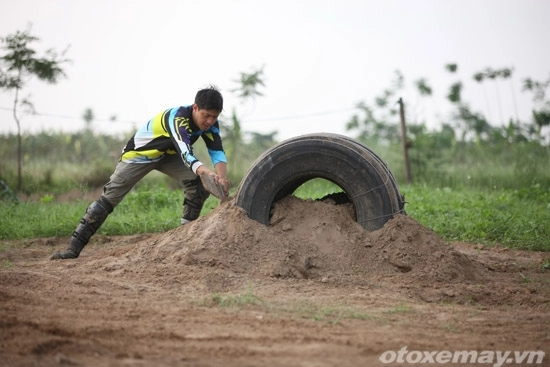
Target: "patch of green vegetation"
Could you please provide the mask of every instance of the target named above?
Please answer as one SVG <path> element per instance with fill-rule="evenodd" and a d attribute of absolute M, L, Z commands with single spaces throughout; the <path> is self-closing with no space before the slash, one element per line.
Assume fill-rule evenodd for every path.
<path fill-rule="evenodd" d="M 255 294 L 252 289 L 248 289 L 246 292 L 233 294 L 229 293 L 224 294 L 216 293 L 200 300 L 197 304 L 203 307 L 214 307 L 238 309 L 245 308 L 250 306 L 259 307 L 266 312 L 277 314 L 287 314 L 296 315 L 301 318 L 317 321 L 325 322 L 331 325 L 334 325 L 345 319 L 368 320 L 379 319 L 372 315 L 351 307 L 339 305 L 331 306 L 323 305 L 319 305 L 306 301 L 300 301 L 289 306 L 271 304 L 266 302 L 260 297 Z"/>
<path fill-rule="evenodd" d="M 13 267 L 16 265 L 14 264 L 8 259 L 4 259 L 2 263 L 2 267 L 4 268 L 8 268 Z"/>
<path fill-rule="evenodd" d="M 520 271 L 519 275 L 521 279 L 521 282 L 524 283 L 530 283 L 531 281 L 531 279 L 526 276 L 522 273 Z"/>
<path fill-rule="evenodd" d="M 108 235 L 128 235 L 142 233 L 153 233 L 164 232 L 177 227 L 180 223 L 182 212 L 183 194 L 181 190 L 174 190 L 164 186 L 153 187 L 148 185 L 141 185 L 127 195 L 124 199 L 115 209 L 97 233 Z M 57 202 L 46 195 L 45 200 L 13 203 L 14 202 L 0 202 L 0 214 L 2 218 L 0 225 L 0 239 L 17 239 L 41 237 L 59 237 L 68 236 L 72 233 L 91 202 L 81 200 L 61 203 Z M 204 206 L 202 214 L 207 214 L 218 205 L 218 199 L 209 196 Z"/>
<path fill-rule="evenodd" d="M 537 185 L 522 190 L 455 188 L 434 188 L 422 185 L 409 185 L 400 190 L 405 193 L 407 202 L 406 209 L 408 214 L 425 226 L 433 230 L 447 240 L 452 241 L 465 241 L 489 245 L 499 244 L 507 247 L 531 250 L 550 251 L 550 227 L 546 224 L 550 222 L 550 190 Z"/>
<path fill-rule="evenodd" d="M 306 182 L 299 187 L 295 190 L 294 195 L 299 198 L 306 199 L 312 199 L 314 200 L 323 198 L 327 195 L 335 193 L 342 192 L 342 189 L 337 185 L 327 180 L 320 178 L 316 178 Z"/>
<path fill-rule="evenodd" d="M 386 311 L 386 313 L 392 314 L 399 313 L 410 313 L 414 311 L 414 309 L 410 306 L 405 303 L 400 303 L 391 309 Z"/>
<path fill-rule="evenodd" d="M 230 294 L 221 294 L 217 293 L 210 296 L 200 302 L 201 305 L 206 306 L 215 306 L 225 308 L 242 308 L 250 305 L 261 306 L 266 304 L 261 298 L 257 296 L 249 289 L 246 293 Z"/>

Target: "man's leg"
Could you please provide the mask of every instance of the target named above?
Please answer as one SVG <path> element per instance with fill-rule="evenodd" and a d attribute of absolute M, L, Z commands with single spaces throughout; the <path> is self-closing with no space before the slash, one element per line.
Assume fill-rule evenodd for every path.
<path fill-rule="evenodd" d="M 183 203 L 183 212 L 181 224 L 185 224 L 198 218 L 203 207 L 204 203 L 210 194 L 204 187 L 199 177 L 183 164 L 181 157 L 175 154 L 176 155 L 166 155 L 159 163 L 157 170 L 170 176 L 183 184 L 185 197 Z"/>
<path fill-rule="evenodd" d="M 185 196 L 183 203 L 183 212 L 181 224 L 185 224 L 191 221 L 195 220 L 199 217 L 206 199 L 208 198 L 210 194 L 204 187 L 200 179 L 197 175 L 196 178 L 192 180 L 188 180 L 183 182 L 184 186 L 184 190 Z"/>
<path fill-rule="evenodd" d="M 103 224 L 107 217 L 122 200 L 127 193 L 134 187 L 136 183 L 155 167 L 155 164 L 132 164 L 119 162 L 108 183 L 104 186 L 102 195 L 89 206 L 77 227 L 73 233 L 68 248 L 63 252 L 59 252 L 52 255 L 51 260 L 77 258 L 82 250 L 87 244 L 92 236 L 100 227 Z"/>
<path fill-rule="evenodd" d="M 51 260 L 77 258 L 84 247 L 89 241 L 91 237 L 103 223 L 107 217 L 113 210 L 113 206 L 104 196 L 100 196 L 100 198 L 92 203 L 88 208 L 77 227 L 73 233 L 68 248 L 63 252 L 58 252 L 52 255 Z"/>

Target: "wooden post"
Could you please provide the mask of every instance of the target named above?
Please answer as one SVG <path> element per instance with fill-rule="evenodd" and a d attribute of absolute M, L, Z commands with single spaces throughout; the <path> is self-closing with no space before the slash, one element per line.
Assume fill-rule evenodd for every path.
<path fill-rule="evenodd" d="M 404 109 L 404 104 L 401 97 L 400 99 L 399 97 L 400 113 L 401 137 L 404 162 L 405 168 L 406 180 L 408 184 L 412 184 L 412 176 L 410 167 L 410 163 L 408 155 L 408 149 L 409 147 L 407 139 L 406 130 L 405 114 Z"/>

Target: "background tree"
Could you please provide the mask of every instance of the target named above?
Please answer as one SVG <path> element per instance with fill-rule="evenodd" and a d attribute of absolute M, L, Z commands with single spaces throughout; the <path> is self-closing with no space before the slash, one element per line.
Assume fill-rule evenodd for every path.
<path fill-rule="evenodd" d="M 541 134 L 543 127 L 550 126 L 550 101 L 546 97 L 546 90 L 550 85 L 550 75 L 547 81 L 536 81 L 530 78 L 524 79 L 523 90 L 532 92 L 533 96 L 532 99 L 534 103 L 534 108 L 532 109 L 533 119 L 536 126 L 536 132 L 537 138 L 540 142 L 543 139 Z"/>
<path fill-rule="evenodd" d="M 241 126 L 241 118 L 238 114 L 236 108 L 234 107 L 231 114 L 231 126 L 224 129 L 224 142 L 227 142 L 226 147 L 228 158 L 233 168 L 230 172 L 231 176 L 235 172 L 245 171 L 245 167 L 240 167 L 248 162 L 245 156 L 245 152 L 241 149 L 244 145 L 244 133 Z M 230 91 L 235 94 L 242 104 L 255 100 L 257 97 L 264 96 L 260 89 L 261 87 L 265 87 L 264 76 L 264 66 L 255 68 L 248 72 L 241 72 L 239 78 L 233 81 L 238 85 Z M 233 181 L 239 178 L 233 176 L 229 178 Z"/>
<path fill-rule="evenodd" d="M 456 81 L 449 87 L 449 91 L 447 95 L 449 102 L 456 106 L 456 110 L 453 114 L 453 118 L 461 125 L 462 135 L 461 141 L 465 142 L 468 133 L 474 133 L 478 144 L 482 141 L 482 136 L 487 134 L 491 131 L 491 127 L 483 115 L 472 111 L 467 103 L 464 102 L 462 97 L 463 85 L 461 81 Z M 458 65 L 453 63 L 454 64 L 448 64 L 444 67 L 451 73 L 457 73 L 458 69 Z M 476 80 L 482 80 L 486 76 L 485 73 L 482 77 L 478 75 Z"/>
<path fill-rule="evenodd" d="M 87 132 L 93 134 L 93 131 L 91 127 L 93 120 L 94 122 L 95 116 L 92 109 L 87 107 L 83 113 L 82 117 L 85 123 L 85 132 Z"/>
<path fill-rule="evenodd" d="M 473 79 L 482 86 L 488 117 L 489 121 L 492 121 L 491 112 L 491 110 L 487 93 L 486 89 L 483 84 L 486 78 L 485 77 L 485 73 L 482 71 L 478 72 L 477 72 L 473 75 Z"/>
<path fill-rule="evenodd" d="M 421 96 L 431 96 L 432 94 L 432 88 L 424 78 L 420 78 L 422 79 L 418 79 L 415 83 L 415 87 L 416 86 L 418 91 Z"/>
<path fill-rule="evenodd" d="M 393 140 L 399 137 L 398 121 L 399 121 L 398 113 L 397 94 L 403 89 L 404 83 L 404 75 L 398 70 L 396 70 L 392 81 L 390 87 L 385 89 L 382 93 L 374 98 L 374 103 L 371 105 L 364 100 L 356 104 L 356 108 L 359 113 L 354 114 L 346 124 L 346 130 L 351 131 L 357 131 L 359 141 L 367 142 L 369 139 L 382 140 L 388 142 Z"/>
<path fill-rule="evenodd" d="M 0 58 L 0 89 L 14 90 L 13 115 L 14 119 L 17 125 L 17 132 L 18 146 L 17 150 L 18 160 L 18 175 L 17 190 L 21 192 L 22 186 L 22 148 L 21 125 L 18 113 L 18 108 L 21 104 L 33 106 L 28 99 L 20 100 L 20 93 L 28 81 L 33 77 L 51 84 L 56 84 L 60 77 L 65 76 L 64 72 L 60 65 L 69 60 L 63 58 L 65 51 L 60 56 L 52 49 L 47 50 L 43 56 L 38 56 L 36 51 L 29 46 L 40 39 L 30 34 L 30 27 L 24 31 L 18 31 L 14 34 L 9 35 L 0 39 L 2 43 L 2 49 L 5 53 Z"/>

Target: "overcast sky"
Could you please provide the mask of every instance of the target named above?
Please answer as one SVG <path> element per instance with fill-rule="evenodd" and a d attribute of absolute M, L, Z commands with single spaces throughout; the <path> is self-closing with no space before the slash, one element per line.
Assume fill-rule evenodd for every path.
<path fill-rule="evenodd" d="M 521 91 L 522 80 L 527 77 L 542 81 L 550 78 L 550 0 L 280 0 L 274 1 L 214 0 L 0 0 L 0 37 L 32 25 L 32 32 L 41 40 L 34 47 L 42 51 L 50 47 L 60 51 L 70 46 L 66 55 L 72 62 L 64 66 L 67 77 L 54 85 L 30 81 L 22 94 L 29 96 L 39 116 L 24 116 L 21 123 L 24 131 L 59 130 L 72 131 L 84 128 L 82 116 L 85 108 L 91 108 L 96 116 L 95 129 L 104 132 L 130 131 L 166 108 L 191 104 L 197 90 L 212 83 L 224 92 L 226 120 L 234 107 L 241 117 L 245 130 L 266 133 L 277 130 L 281 139 L 312 132 L 346 133 L 345 124 L 355 112 L 354 106 L 362 100 L 370 103 L 390 85 L 396 69 L 405 76 L 406 89 L 401 94 L 407 107 L 407 119 L 412 122 L 424 120 L 433 129 L 449 121 L 450 105 L 445 99 L 449 85 L 460 79 L 464 82 L 463 98 L 473 109 L 486 115 L 494 126 L 517 115 L 522 120 L 530 119 L 531 95 Z M 240 73 L 262 66 L 265 78 L 264 96 L 249 104 L 241 105 L 231 92 Z M 498 109 L 495 83 L 476 84 L 471 75 L 486 68 L 514 67 L 513 80 L 497 83 L 502 109 Z M 0 90 L 0 133 L 17 131 L 10 109 L 13 103 L 13 93 Z M 433 88 L 434 97 L 423 100 L 415 92 L 413 81 L 424 77 Z M 458 63 L 458 75 L 451 75 L 443 67 L 449 63 Z M 108 122 L 111 115 L 117 115 L 117 122 Z"/>

